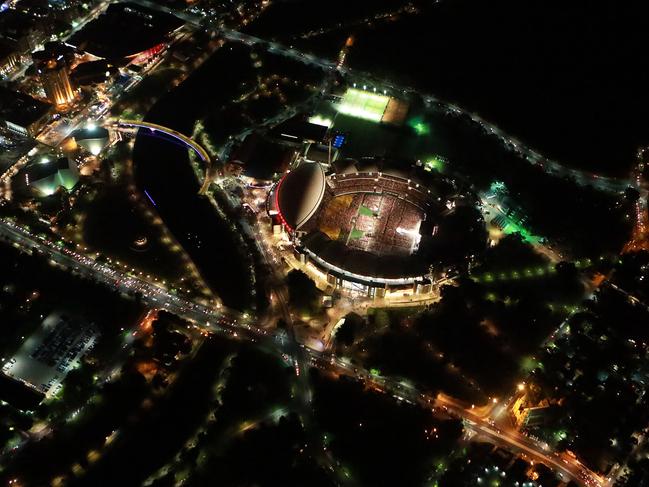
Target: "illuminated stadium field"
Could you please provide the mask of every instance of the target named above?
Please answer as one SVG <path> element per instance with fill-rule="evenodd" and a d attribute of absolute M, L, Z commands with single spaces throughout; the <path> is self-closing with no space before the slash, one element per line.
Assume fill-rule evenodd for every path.
<path fill-rule="evenodd" d="M 389 97 L 374 93 L 367 92 L 359 89 L 349 88 L 345 93 L 341 102 L 337 105 L 337 109 L 340 113 L 351 116 L 372 121 L 379 122 L 382 120 L 390 99 Z"/>
<path fill-rule="evenodd" d="M 349 248 L 369 252 L 378 256 L 407 256 L 415 252 L 419 239 L 419 227 L 424 216 L 423 211 L 412 204 L 393 195 L 382 194 L 356 193 L 349 195 L 336 196 L 323 203 L 319 211 L 306 226 L 305 231 L 318 230 Z"/>
<path fill-rule="evenodd" d="M 359 160 L 335 160 L 327 174 L 323 165 L 312 162 L 304 162 L 289 172 L 278 182 L 269 195 L 268 210 L 275 223 L 282 225 L 292 239 L 297 251 L 308 258 L 310 263 L 342 282 L 351 282 L 355 285 L 375 287 L 410 285 L 424 279 L 433 264 L 441 266 L 455 257 L 466 238 L 457 234 L 454 213 L 456 188 L 449 181 L 414 165 L 398 167 L 390 161 L 370 157 Z"/>

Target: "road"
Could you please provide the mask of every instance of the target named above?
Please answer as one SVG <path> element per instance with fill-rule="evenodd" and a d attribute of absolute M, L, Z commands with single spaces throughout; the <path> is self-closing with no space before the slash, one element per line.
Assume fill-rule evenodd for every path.
<path fill-rule="evenodd" d="M 0 238 L 27 251 L 40 253 L 56 264 L 85 277 L 93 279 L 126 294 L 140 293 L 143 303 L 153 308 L 164 309 L 196 323 L 210 331 L 228 334 L 258 343 L 265 348 L 281 355 L 293 356 L 297 374 L 301 379 L 300 387 L 302 407 L 309 407 L 311 399 L 310 388 L 301 382 L 307 381 L 306 372 L 309 366 L 356 378 L 374 389 L 393 395 L 397 399 L 419 404 L 436 412 L 442 412 L 461 419 L 473 430 L 490 438 L 494 438 L 511 450 L 520 451 L 556 469 L 564 475 L 586 486 L 601 486 L 603 481 L 599 476 L 582 465 L 575 459 L 569 461 L 547 450 L 546 446 L 517 432 L 498 429 L 490 423 L 490 419 L 481 417 L 472 409 L 444 396 L 432 397 L 414 387 L 392 379 L 373 376 L 365 369 L 348 363 L 330 353 L 317 351 L 298 344 L 293 335 L 288 341 L 283 332 L 269 331 L 255 327 L 249 323 L 247 315 L 221 306 L 215 309 L 175 295 L 161 286 L 111 268 L 105 264 L 49 241 L 5 219 L 0 219 Z M 288 320 L 290 331 L 290 313 L 286 304 L 287 295 L 280 291 L 278 299 L 282 315 Z"/>
<path fill-rule="evenodd" d="M 337 357 L 326 357 L 309 349 L 312 364 L 316 367 L 363 380 L 368 387 L 391 395 L 398 400 L 420 405 L 439 415 L 446 415 L 462 419 L 466 428 L 502 446 L 511 451 L 524 453 L 529 459 L 543 463 L 555 470 L 567 479 L 574 480 L 579 484 L 591 487 L 604 485 L 604 479 L 584 466 L 575 458 L 565 457 L 553 452 L 544 444 L 528 437 L 514 430 L 497 427 L 491 418 L 492 408 L 475 409 L 440 393 L 434 397 L 420 391 L 414 386 L 390 378 L 374 376 L 364 369 L 347 363 Z"/>
<path fill-rule="evenodd" d="M 125 294 L 139 294 L 146 305 L 152 308 L 164 309 L 183 317 L 203 323 L 213 320 L 219 320 L 225 317 L 237 322 L 246 320 L 245 316 L 237 311 L 219 307 L 214 309 L 179 296 L 159 284 L 148 281 L 135 275 L 117 270 L 102 262 L 98 262 L 92 258 L 66 248 L 41 236 L 33 234 L 26 229 L 17 225 L 6 219 L 0 219 L 0 238 L 29 252 L 36 252 L 50 259 L 53 263 L 87 278 L 92 279 Z"/>
<path fill-rule="evenodd" d="M 335 61 L 318 57 L 278 43 L 266 40 L 228 28 L 218 22 L 183 12 L 178 12 L 148 0 L 134 0 L 139 4 L 174 15 L 191 24 L 217 33 L 227 40 L 265 48 L 269 53 L 281 55 L 308 65 L 331 71 L 337 71 L 358 83 L 377 84 L 395 93 L 415 94 L 421 97 L 429 107 L 435 105 L 442 107 L 449 113 L 467 116 L 487 133 L 499 138 L 506 148 L 516 153 L 531 164 L 541 167 L 548 174 L 560 177 L 571 177 L 578 185 L 591 186 L 601 191 L 619 193 L 636 184 L 633 178 L 613 178 L 578 169 L 571 168 L 544 156 L 478 115 L 455 104 L 447 102 L 432 94 L 425 93 L 415 87 L 400 85 L 376 79 L 374 75 L 338 65 Z"/>
<path fill-rule="evenodd" d="M 636 252 L 642 250 L 649 250 L 649 209 L 647 205 L 647 199 L 649 195 L 647 188 L 647 184 L 644 180 L 643 175 L 646 165 L 645 159 L 649 156 L 648 147 L 639 150 L 637 156 L 638 161 L 633 172 L 634 186 L 639 192 L 639 197 L 635 205 L 635 221 L 633 233 L 629 241 L 624 248 L 623 253 Z"/>
<path fill-rule="evenodd" d="M 372 387 L 394 396 L 398 399 L 420 404 L 434 411 L 463 419 L 468 428 L 513 450 L 520 452 L 555 469 L 566 477 L 588 486 L 604 485 L 602 478 L 582 465 L 575 459 L 567 459 L 547 450 L 546 446 L 517 432 L 496 428 L 488 417 L 480 417 L 471 409 L 443 397 L 431 397 L 412 386 L 407 386 L 393 379 L 373 377 L 364 369 L 346 363 L 330 354 L 306 348 L 295 340 L 284 292 L 277 293 L 279 304 L 291 331 L 289 341 L 280 333 L 267 331 L 251 325 L 247 316 L 227 308 L 212 308 L 181 297 L 159 285 L 135 276 L 118 271 L 89 257 L 60 246 L 6 220 L 0 220 L 0 238 L 30 252 L 34 251 L 47 257 L 55 264 L 116 289 L 125 294 L 139 294 L 146 305 L 152 308 L 164 309 L 190 320 L 211 331 L 228 334 L 257 342 L 281 354 L 288 354 L 293 357 L 297 375 L 305 382 L 307 367 L 311 366 L 357 378 Z M 499 137 L 510 150 L 517 152 L 532 164 L 538 165 L 554 176 L 570 175 L 579 184 L 590 184 L 603 191 L 618 192 L 633 184 L 632 180 L 606 178 L 593 174 L 568 168 L 546 158 L 472 113 L 410 87 L 403 87 L 376 81 L 394 92 L 419 94 L 430 105 L 444 106 L 450 112 L 466 115 L 494 136 Z M 206 25 L 204 20 L 188 14 L 177 12 L 146 0 L 135 0 L 142 5 L 171 13 L 190 23 L 215 31 L 228 40 L 264 47 L 268 52 L 288 57 L 332 72 L 337 71 L 351 78 L 373 80 L 372 75 L 356 72 L 344 67 L 339 68 L 335 62 L 324 59 L 216 25 Z M 121 121 L 161 131 L 180 140 L 194 150 L 206 162 L 204 149 L 187 137 L 165 128 L 146 125 L 140 122 Z M 302 400 L 305 406 L 310 403 L 310 389 L 302 383 L 300 389 L 305 392 Z"/>

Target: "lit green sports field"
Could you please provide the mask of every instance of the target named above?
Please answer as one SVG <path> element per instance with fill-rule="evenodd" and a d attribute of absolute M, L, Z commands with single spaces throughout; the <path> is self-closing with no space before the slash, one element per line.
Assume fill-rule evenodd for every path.
<path fill-rule="evenodd" d="M 382 118 L 389 101 L 389 97 L 356 89 L 351 88 L 346 91 L 340 104 L 337 105 L 338 112 L 351 116 L 377 122 L 380 122 Z"/>
<path fill-rule="evenodd" d="M 358 213 L 359 215 L 372 217 L 374 216 L 374 212 L 370 209 L 362 205 L 359 208 Z"/>

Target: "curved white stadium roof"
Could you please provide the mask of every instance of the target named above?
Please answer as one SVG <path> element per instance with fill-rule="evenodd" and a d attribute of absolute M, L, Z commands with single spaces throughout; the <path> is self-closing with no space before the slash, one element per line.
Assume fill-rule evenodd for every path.
<path fill-rule="evenodd" d="M 324 169 L 319 163 L 304 162 L 294 170 L 285 175 L 279 182 L 276 192 L 276 205 L 282 221 L 292 230 L 297 230 L 315 214 L 321 202 L 324 195 L 326 184 Z"/>

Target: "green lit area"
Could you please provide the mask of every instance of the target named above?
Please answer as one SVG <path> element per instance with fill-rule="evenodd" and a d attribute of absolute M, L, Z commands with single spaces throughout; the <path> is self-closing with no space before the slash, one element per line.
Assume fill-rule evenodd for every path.
<path fill-rule="evenodd" d="M 386 96 L 368 92 L 358 89 L 350 88 L 345 93 L 341 102 L 336 107 L 339 113 L 362 119 L 378 122 L 382 119 L 390 98 Z"/>
<path fill-rule="evenodd" d="M 521 236 L 523 240 L 533 245 L 537 245 L 542 243 L 542 238 L 534 235 L 522 224 L 523 217 L 521 215 L 519 210 L 507 213 L 503 210 L 501 210 L 506 221 L 501 230 L 506 235 L 517 233 Z M 488 193 L 487 194 L 487 198 L 498 197 L 506 197 L 508 193 L 507 189 L 504 183 L 500 181 L 494 181 L 491 185 Z"/>
<path fill-rule="evenodd" d="M 567 438 L 567 432 L 564 430 L 557 430 L 554 434 L 554 440 L 557 442 L 561 441 Z"/>
<path fill-rule="evenodd" d="M 516 480 L 507 478 L 508 473 L 504 470 L 502 470 L 497 466 L 493 466 L 490 468 L 486 467 L 475 477 L 475 484 L 479 486 L 492 487 L 518 486 L 523 487 L 538 487 L 538 484 L 534 482 L 525 480 Z"/>
<path fill-rule="evenodd" d="M 525 356 L 521 361 L 521 371 L 528 374 L 532 372 L 536 367 L 541 368 L 543 367 L 541 363 L 537 361 L 534 357 L 530 356 Z"/>
<path fill-rule="evenodd" d="M 69 171 L 60 171 L 51 176 L 35 182 L 32 184 L 42 195 L 47 196 L 55 193 L 57 189 L 61 187 L 70 192 L 76 185 L 78 181 L 78 177 Z"/>
<path fill-rule="evenodd" d="M 504 183 L 500 181 L 494 181 L 490 186 L 490 192 L 494 194 L 499 194 L 506 193 L 506 188 Z"/>
<path fill-rule="evenodd" d="M 509 219 L 508 222 L 502 230 L 506 235 L 517 233 L 527 242 L 533 244 L 540 244 L 540 238 L 534 235 L 521 225 Z"/>
<path fill-rule="evenodd" d="M 362 205 L 361 205 L 358 211 L 358 214 L 362 216 L 374 217 L 374 212 L 370 209 Z"/>
<path fill-rule="evenodd" d="M 418 136 L 423 136 L 428 135 L 432 132 L 429 124 L 425 122 L 423 118 L 419 117 L 414 117 L 408 121 L 408 125 L 413 129 Z"/>
<path fill-rule="evenodd" d="M 443 157 L 435 155 L 436 156 L 432 156 L 423 162 L 424 170 L 430 172 L 434 171 L 439 172 L 443 172 L 446 162 L 446 161 Z"/>

